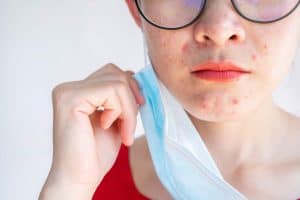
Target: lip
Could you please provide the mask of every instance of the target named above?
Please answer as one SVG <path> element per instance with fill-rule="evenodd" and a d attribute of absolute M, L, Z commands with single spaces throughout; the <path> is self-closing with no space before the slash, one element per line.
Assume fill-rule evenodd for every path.
<path fill-rule="evenodd" d="M 211 81 L 218 81 L 222 82 L 227 81 L 231 81 L 239 78 L 242 76 L 250 73 L 250 71 L 233 63 L 228 61 L 224 62 L 220 62 L 208 61 L 194 67 L 193 68 L 191 72 L 194 76 L 195 74 L 197 78 L 208 80 Z"/>
<path fill-rule="evenodd" d="M 193 66 L 192 72 L 196 72 L 205 70 L 218 71 L 236 71 L 241 72 L 250 73 L 250 71 L 233 63 L 234 62 L 226 61 L 219 62 L 211 61 L 207 61 L 203 63 L 194 67 Z"/>

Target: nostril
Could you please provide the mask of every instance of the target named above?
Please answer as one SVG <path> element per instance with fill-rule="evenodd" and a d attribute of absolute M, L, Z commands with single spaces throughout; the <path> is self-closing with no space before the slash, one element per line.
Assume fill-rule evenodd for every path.
<path fill-rule="evenodd" d="M 204 38 L 206 41 L 211 39 L 206 35 L 205 34 Z"/>
<path fill-rule="evenodd" d="M 230 40 L 237 40 L 237 35 L 232 35 L 230 38 Z"/>

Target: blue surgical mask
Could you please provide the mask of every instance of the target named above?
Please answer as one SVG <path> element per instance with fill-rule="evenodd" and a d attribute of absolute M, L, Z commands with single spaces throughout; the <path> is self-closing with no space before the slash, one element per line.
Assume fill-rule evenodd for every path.
<path fill-rule="evenodd" d="M 147 66 L 134 75 L 140 87 L 142 93 L 145 99 L 145 104 L 141 106 L 140 111 L 142 121 L 155 171 L 161 182 L 174 199 L 179 200 L 206 200 L 210 199 L 214 200 L 229 199 L 241 200 L 248 199 L 224 180 L 217 166 L 204 143 L 199 134 L 181 105 L 158 78 L 151 64 L 148 64 Z"/>

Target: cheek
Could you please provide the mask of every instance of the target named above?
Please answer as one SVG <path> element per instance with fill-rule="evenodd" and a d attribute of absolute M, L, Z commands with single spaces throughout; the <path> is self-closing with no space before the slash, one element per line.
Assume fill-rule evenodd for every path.
<path fill-rule="evenodd" d="M 258 68 L 258 72 L 260 75 L 261 80 L 262 84 L 265 84 L 267 88 L 268 87 L 273 88 L 277 86 L 282 78 L 284 78 L 284 77 L 288 71 L 290 64 L 290 59 L 291 59 L 289 55 L 290 53 L 288 49 L 284 49 L 280 48 L 280 46 L 284 46 L 284 44 L 278 44 L 280 45 L 272 44 L 264 44 L 263 47 L 263 53 L 261 59 L 262 59 L 259 63 Z M 259 60 L 258 57 L 257 60 Z"/>
<path fill-rule="evenodd" d="M 188 44 L 186 43 L 182 45 L 181 50 L 183 53 L 188 53 Z"/>
<path fill-rule="evenodd" d="M 237 98 L 232 98 L 231 102 L 233 106 L 238 105 L 240 102 L 241 101 Z"/>
<path fill-rule="evenodd" d="M 251 57 L 252 61 L 256 62 L 255 61 L 257 60 L 257 56 L 256 53 L 252 53 Z"/>
<path fill-rule="evenodd" d="M 247 113 L 251 112 L 251 110 L 255 109 L 261 100 L 261 98 L 264 96 L 260 94 L 253 95 L 254 88 L 246 90 L 244 89 L 240 90 L 231 91 L 227 90 L 221 91 L 208 91 L 204 93 L 198 94 L 197 96 L 193 95 L 189 98 L 184 100 L 185 107 L 191 114 L 197 118 L 205 120 L 214 121 L 224 120 L 235 119 L 242 116 Z"/>
<path fill-rule="evenodd" d="M 177 47 L 179 46 L 176 46 L 176 41 L 169 41 L 171 40 L 167 37 L 161 37 L 163 38 L 152 42 L 150 52 L 152 60 L 155 64 L 156 65 L 159 67 L 167 68 L 169 66 L 171 67 L 170 63 L 171 64 L 182 61 L 177 58 L 182 58 L 179 56 L 180 48 Z M 187 51 L 187 47 L 181 47 L 186 49 L 184 50 Z"/>

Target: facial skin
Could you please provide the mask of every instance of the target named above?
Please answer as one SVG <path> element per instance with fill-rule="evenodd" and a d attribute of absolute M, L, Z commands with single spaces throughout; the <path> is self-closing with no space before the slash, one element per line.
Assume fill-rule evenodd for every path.
<path fill-rule="evenodd" d="M 229 0 L 208 0 L 204 11 L 199 19 L 193 24 L 183 29 L 171 31 L 156 28 L 140 18 L 133 0 L 126 0 L 135 21 L 142 30 L 147 43 L 150 59 L 159 78 L 181 104 L 197 129 L 225 179 L 250 199 L 296 199 L 300 194 L 297 189 L 300 182 L 299 170 L 300 158 L 299 141 L 300 119 L 287 113 L 278 107 L 272 100 L 272 93 L 278 86 L 289 71 L 291 67 L 300 42 L 300 11 L 299 7 L 289 16 L 277 22 L 268 24 L 258 24 L 246 20 L 237 14 Z M 190 73 L 193 67 L 208 60 L 219 61 L 230 61 L 252 72 L 235 81 L 229 82 L 216 82 L 200 80 Z"/>
<path fill-rule="evenodd" d="M 142 29 L 148 45 L 149 53 L 154 68 L 160 79 L 179 101 L 188 113 L 198 119 L 212 122 L 216 122 L 239 119 L 259 108 L 262 103 L 267 101 L 272 102 L 271 94 L 289 71 L 300 41 L 300 16 L 299 8 L 286 18 L 278 22 L 267 24 L 257 24 L 246 20 L 239 16 L 234 9 L 230 1 L 207 1 L 206 7 L 200 18 L 192 25 L 183 29 L 172 31 L 159 29 L 152 26 L 135 14 L 135 19 L 137 23 Z M 221 61 L 230 60 L 252 72 L 236 81 L 224 83 L 202 80 L 191 74 L 191 68 L 207 60 Z M 136 13 L 134 6 L 132 5 L 131 10 Z"/>

